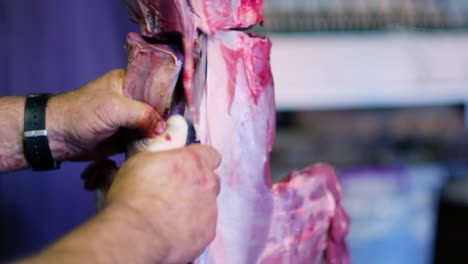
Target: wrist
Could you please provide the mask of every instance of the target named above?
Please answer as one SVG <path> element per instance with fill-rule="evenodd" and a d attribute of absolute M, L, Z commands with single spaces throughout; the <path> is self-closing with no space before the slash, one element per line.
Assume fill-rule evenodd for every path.
<path fill-rule="evenodd" d="M 89 255 L 102 259 L 98 263 L 164 263 L 165 254 L 169 250 L 162 241 L 152 230 L 152 226 L 133 208 L 121 203 L 111 203 L 79 231 L 83 234 L 72 235 L 67 247 L 72 248 L 82 244 L 87 243 L 89 248 Z"/>
<path fill-rule="evenodd" d="M 24 131 L 23 136 L 24 154 L 33 171 L 38 171 L 51 170 L 60 168 L 60 162 L 53 158 L 51 151 L 47 133 L 46 120 L 46 108 L 51 94 L 30 94 L 26 96 L 24 112 Z"/>
<path fill-rule="evenodd" d="M 132 209 L 120 204 L 111 204 L 95 217 L 40 254 L 29 261 L 25 261 L 24 264 L 41 263 L 100 263 L 104 264 L 133 263 L 166 263 L 163 259 L 166 250 L 152 234 L 139 216 Z"/>
<path fill-rule="evenodd" d="M 65 122 L 66 118 L 71 118 L 63 107 L 62 99 L 62 95 L 56 95 L 49 98 L 47 105 L 46 112 L 46 128 L 48 136 L 49 146 L 52 156 L 54 159 L 62 161 L 66 159 L 70 156 L 70 148 L 68 143 L 67 145 L 66 131 L 66 127 Z"/>

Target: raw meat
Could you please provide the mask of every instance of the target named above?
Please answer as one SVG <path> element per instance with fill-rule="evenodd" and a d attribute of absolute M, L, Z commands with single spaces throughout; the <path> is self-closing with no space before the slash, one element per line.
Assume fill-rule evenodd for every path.
<path fill-rule="evenodd" d="M 294 171 L 282 182 L 272 186 L 268 158 L 274 142 L 275 127 L 274 123 L 275 113 L 272 78 L 269 66 L 270 42 L 263 37 L 233 31 L 219 33 L 208 39 L 208 72 L 205 96 L 199 108 L 200 114 L 200 133 L 202 142 L 212 145 L 222 153 L 223 161 L 217 173 L 221 176 L 222 190 L 218 199 L 219 210 L 218 227 L 216 238 L 206 252 L 195 263 L 289 263 L 293 264 L 308 263 L 321 263 L 325 256 L 327 263 L 348 263 L 349 259 L 344 240 L 349 220 L 341 205 L 341 191 L 333 169 L 326 165 L 320 164 L 307 168 L 300 172 Z"/>
<path fill-rule="evenodd" d="M 204 32 L 211 35 L 221 30 L 232 29 L 245 29 L 263 21 L 263 17 L 262 8 L 264 0 L 208 0 L 198 1 L 176 0 L 122 0 L 130 12 L 130 16 L 133 21 L 142 25 L 142 33 L 146 35 L 155 35 L 161 32 L 178 32 L 183 33 L 188 28 L 199 28 Z"/>
<path fill-rule="evenodd" d="M 183 48 L 185 56 L 183 79 L 183 83 L 189 108 L 196 128 L 198 127 L 198 116 L 195 108 L 194 95 L 193 87 L 194 81 L 194 71 L 200 55 L 196 51 L 203 48 L 203 37 L 198 34 L 199 30 L 209 35 L 215 34 L 218 30 L 234 28 L 248 28 L 263 20 L 263 15 L 261 9 L 264 0 L 213 0 L 209 1 L 171 0 L 122 0 L 129 10 L 130 18 L 135 22 L 141 24 L 141 34 L 161 42 L 177 42 L 177 37 L 182 37 L 183 41 Z"/>
<path fill-rule="evenodd" d="M 262 7 L 264 0 L 214 0 L 208 1 L 191 1 L 194 10 L 196 25 L 199 28 L 204 32 L 210 35 L 224 29 L 243 29 L 248 28 L 258 23 L 263 21 Z"/>
<path fill-rule="evenodd" d="M 125 91 L 128 96 L 150 103 L 161 113 L 173 113 L 173 107 L 181 105 L 182 101 L 187 103 L 201 143 L 212 145 L 222 153 L 223 161 L 217 172 L 221 178 L 222 189 L 218 200 L 219 210 L 217 235 L 214 241 L 195 262 L 201 264 L 311 264 L 345 264 L 350 262 L 345 242 L 349 219 L 341 204 L 341 191 L 338 180 L 332 168 L 322 163 L 299 171 L 294 171 L 280 183 L 272 184 L 269 165 L 269 154 L 273 147 L 275 132 L 275 109 L 273 83 L 269 62 L 271 44 L 267 38 L 230 29 L 249 28 L 262 20 L 261 7 L 264 1 L 242 0 L 207 0 L 188 2 L 184 0 L 124 0 L 134 21 L 141 24 L 143 39 L 133 33 L 129 37 L 130 57 Z M 182 80 L 177 82 L 177 70 L 181 57 L 176 48 L 182 48 L 184 59 Z M 183 87 L 185 91 L 185 98 L 169 95 Z M 154 81 L 159 79 L 161 73 L 164 80 L 162 87 Z M 165 63 L 173 64 L 174 70 L 167 71 Z M 144 147 L 139 140 L 137 149 Z M 144 41 L 161 44 L 148 44 Z M 144 143 L 152 144 L 150 139 Z"/>
<path fill-rule="evenodd" d="M 170 108 L 178 76 L 181 70 L 183 58 L 181 54 L 178 50 L 167 45 L 157 44 L 151 44 L 142 39 L 141 35 L 134 33 L 130 33 L 127 38 L 128 62 L 124 93 L 125 95 L 134 99 L 146 102 L 151 105 L 162 115 L 165 110 Z"/>

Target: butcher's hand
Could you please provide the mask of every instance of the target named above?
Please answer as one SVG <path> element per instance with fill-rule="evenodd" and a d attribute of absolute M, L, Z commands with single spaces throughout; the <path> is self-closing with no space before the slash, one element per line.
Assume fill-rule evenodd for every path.
<path fill-rule="evenodd" d="M 127 128 L 139 130 L 144 136 L 151 137 L 164 131 L 164 124 L 156 111 L 150 106 L 144 103 L 130 99 L 123 94 L 123 87 L 125 75 L 125 70 L 114 70 L 77 90 L 55 96 L 50 99 L 47 108 L 47 127 L 50 146 L 54 158 L 61 160 L 90 160 L 99 159 L 115 153 L 124 151 L 125 144 L 122 144 L 122 135 L 116 132 L 121 128 Z"/>
<path fill-rule="evenodd" d="M 117 133 L 120 128 L 138 129 L 144 136 L 150 137 L 160 133 L 164 130 L 164 125 L 156 111 L 148 105 L 128 98 L 123 95 L 123 86 L 125 74 L 124 70 L 114 70 L 79 89 L 67 93 L 56 95 L 49 99 L 46 111 L 46 126 L 49 142 L 53 157 L 58 160 L 95 160 L 122 151 L 125 144 L 118 138 L 122 133 Z M 24 156 L 22 139 L 25 96 L 9 96 L 0 98 L 0 148 L 0 172 L 8 171 L 27 167 L 28 164 Z"/>
<path fill-rule="evenodd" d="M 199 145 L 193 145 L 188 147 L 164 152 L 153 153 L 144 151 L 130 158 L 119 171 L 107 195 L 108 206 L 93 219 L 38 256 L 20 263 L 24 264 L 55 263 L 97 263 L 101 264 L 114 263 L 142 263 L 187 264 L 200 255 L 214 237 L 215 233 L 217 214 L 216 198 L 219 192 L 219 180 L 214 170 L 220 164 L 220 155 L 210 147 Z"/>

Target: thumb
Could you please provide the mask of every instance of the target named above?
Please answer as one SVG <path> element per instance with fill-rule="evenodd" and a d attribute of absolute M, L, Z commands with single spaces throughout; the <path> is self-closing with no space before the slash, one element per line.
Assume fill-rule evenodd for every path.
<path fill-rule="evenodd" d="M 121 97 L 123 107 L 119 108 L 116 118 L 117 124 L 120 127 L 139 130 L 145 137 L 153 137 L 162 134 L 164 131 L 166 126 L 164 121 L 157 111 L 156 111 L 149 105 L 142 102 L 138 101 L 125 97 Z"/>

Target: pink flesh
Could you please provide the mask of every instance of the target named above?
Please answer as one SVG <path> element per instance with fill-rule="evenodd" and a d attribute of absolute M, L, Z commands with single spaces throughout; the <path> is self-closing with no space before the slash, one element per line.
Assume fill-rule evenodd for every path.
<path fill-rule="evenodd" d="M 217 236 L 206 252 L 195 263 L 211 264 L 218 263 L 289 263 L 293 264 L 320 263 L 324 257 L 331 263 L 350 263 L 344 241 L 349 221 L 340 203 L 341 193 L 338 181 L 333 170 L 327 165 L 319 164 L 299 172 L 292 172 L 285 181 L 272 186 L 268 158 L 274 142 L 275 114 L 272 77 L 269 67 L 270 42 L 266 39 L 253 37 L 243 33 L 231 31 L 217 34 L 208 40 L 208 77 L 206 93 L 200 112 L 200 131 L 202 142 L 212 145 L 223 154 L 223 162 L 218 172 L 222 180 L 222 188 L 218 199 L 219 211 Z"/>
<path fill-rule="evenodd" d="M 134 99 L 146 102 L 152 106 L 162 115 L 172 102 L 172 97 L 179 73 L 180 73 L 182 65 L 182 55 L 175 50 L 166 45 L 156 44 L 150 44 L 144 41 L 141 36 L 135 33 L 129 33 L 127 42 L 128 56 L 127 75 L 124 87 L 124 94 Z"/>
<path fill-rule="evenodd" d="M 183 45 L 185 57 L 184 61 L 183 82 L 187 99 L 194 123 L 197 127 L 197 115 L 193 106 L 193 84 L 195 64 L 193 55 L 196 43 L 196 27 L 193 21 L 194 14 L 191 12 L 192 8 L 189 4 L 189 0 L 122 0 L 129 10 L 132 21 L 141 24 L 142 35 L 152 37 L 160 37 L 165 33 L 172 32 L 178 32 L 183 38 Z"/>
<path fill-rule="evenodd" d="M 130 12 L 130 15 L 133 21 L 142 25 L 142 32 L 144 35 L 151 36 L 161 32 L 183 32 L 182 15 L 183 15 L 180 11 L 180 5 L 181 1 L 153 0 L 122 0 Z"/>
<path fill-rule="evenodd" d="M 140 24 L 143 35 L 154 37 L 169 32 L 179 32 L 183 37 L 183 45 L 185 57 L 184 63 L 183 82 L 190 111 L 195 126 L 198 131 L 198 117 L 197 110 L 195 106 L 196 94 L 199 91 L 194 91 L 194 76 L 196 65 L 194 58 L 194 51 L 198 43 L 196 43 L 197 35 L 196 29 L 198 28 L 206 34 L 211 35 L 220 30 L 225 30 L 235 28 L 248 28 L 262 21 L 263 17 L 262 8 L 264 0 L 156 0 L 122 0 L 129 10 L 130 16 L 133 21 Z"/>
<path fill-rule="evenodd" d="M 198 28 L 205 33 L 210 35 L 223 30 L 248 28 L 263 21 L 263 15 L 262 8 L 264 0 L 180 0 L 122 0 L 129 10 L 132 20 L 142 25 L 142 34 L 150 36 L 155 35 L 161 32 L 180 32 L 187 36 L 191 29 Z"/>
<path fill-rule="evenodd" d="M 207 34 L 211 35 L 221 30 L 246 28 L 250 27 L 264 20 L 263 19 L 262 7 L 264 0 L 224 0 L 198 1 L 194 0 L 192 3 L 194 10 L 197 27 Z"/>
<path fill-rule="evenodd" d="M 237 264 L 241 263 L 276 264 L 311 264 L 330 263 L 345 264 L 351 262 L 344 241 L 348 229 L 349 219 L 341 204 L 341 192 L 338 180 L 332 168 L 322 163 L 299 171 L 293 171 L 283 182 L 272 185 L 269 164 L 269 154 L 273 147 L 275 131 L 275 109 L 273 83 L 269 65 L 270 43 L 266 38 L 234 31 L 225 31 L 231 28 L 247 28 L 262 20 L 261 8 L 263 0 L 211 0 L 193 1 L 190 7 L 185 0 L 176 0 L 163 3 L 162 0 L 124 0 L 132 11 L 134 20 L 142 24 L 142 34 L 155 37 L 162 32 L 176 30 L 183 36 L 184 58 L 183 82 L 190 109 L 201 141 L 218 149 L 224 158 L 217 172 L 221 178 L 222 189 L 218 200 L 219 212 L 217 234 L 215 240 L 195 262 L 201 264 Z M 144 59 L 142 63 L 129 63 L 134 70 L 129 72 L 127 85 L 138 81 L 146 83 L 145 79 L 157 79 L 158 70 L 151 67 L 164 67 L 162 63 L 149 64 Z M 152 85 L 133 85 L 142 89 L 126 88 L 131 97 L 157 105 L 167 105 L 158 101 L 159 89 L 168 90 Z M 154 28 L 144 13 L 149 10 L 159 15 L 161 23 L 173 23 Z M 204 32 L 196 35 L 196 28 Z M 201 52 L 195 53 L 198 48 Z"/>

